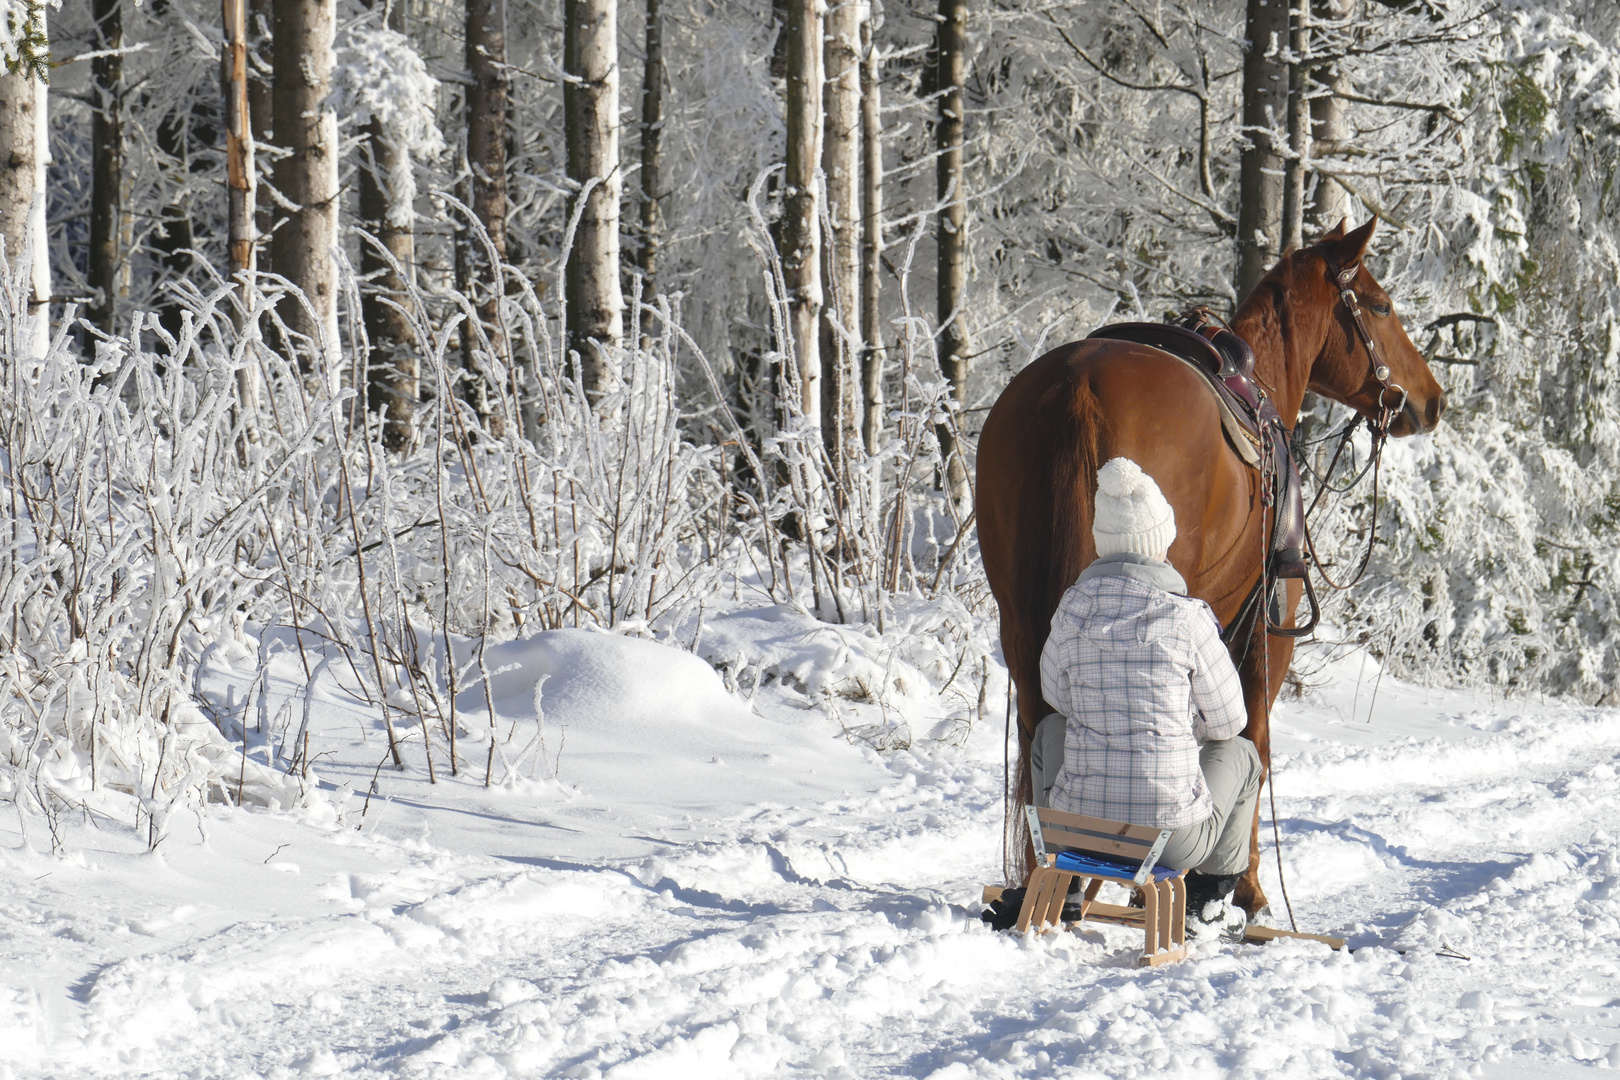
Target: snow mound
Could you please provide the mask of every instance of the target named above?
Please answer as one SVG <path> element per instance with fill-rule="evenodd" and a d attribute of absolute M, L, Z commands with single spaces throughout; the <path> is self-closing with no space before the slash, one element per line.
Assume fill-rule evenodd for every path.
<path fill-rule="evenodd" d="M 544 632 L 533 637 L 488 648 L 484 662 L 491 675 L 491 693 L 498 715 L 521 718 L 539 712 L 546 723 L 633 739 L 642 744 L 649 738 L 672 749 L 690 743 L 688 728 L 711 731 L 720 726 L 745 724 L 750 717 L 747 707 L 728 694 L 717 672 L 700 658 L 682 650 L 653 641 L 587 631 L 564 629 Z M 481 706 L 482 688 L 477 685 L 465 693 L 468 706 Z"/>

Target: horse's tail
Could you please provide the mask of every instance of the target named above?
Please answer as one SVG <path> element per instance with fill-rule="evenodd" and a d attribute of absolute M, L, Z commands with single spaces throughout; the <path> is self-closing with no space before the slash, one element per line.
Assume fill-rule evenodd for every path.
<path fill-rule="evenodd" d="M 1053 615 L 1062 596 L 1094 554 L 1092 524 L 1096 479 L 1105 427 L 1104 412 L 1083 372 L 1070 370 L 1040 397 L 1033 420 L 1031 445 L 1036 448 L 1028 490 L 1047 497 L 1020 500 L 1012 592 L 1021 618 L 1003 621 L 1004 650 L 1016 685 L 1036 691 L 1019 699 L 1016 785 L 1007 784 L 1008 826 L 1004 831 L 1004 861 L 1009 880 L 1025 880 L 1033 855 L 1021 806 L 1034 801 L 1030 749 L 1036 724 L 1053 710 L 1040 696 L 1039 661 Z M 1014 648 L 1007 650 L 1009 635 L 1015 637 Z"/>

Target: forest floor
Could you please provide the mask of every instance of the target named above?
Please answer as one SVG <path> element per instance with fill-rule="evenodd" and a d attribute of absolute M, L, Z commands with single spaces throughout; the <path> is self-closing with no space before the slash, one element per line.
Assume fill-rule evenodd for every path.
<path fill-rule="evenodd" d="M 408 772 L 382 767 L 384 735 L 347 691 L 340 661 L 318 673 L 308 698 L 316 784 L 298 810 L 210 808 L 176 813 L 155 853 L 128 819 L 64 821 L 65 854 L 52 855 L 40 821 L 0 821 L 0 1077 L 772 1077 L 1401 1077 L 1570 1077 L 1620 1065 L 1620 711 L 1418 688 L 1384 677 L 1361 655 L 1307 654 L 1310 688 L 1277 708 L 1276 801 L 1290 895 L 1301 929 L 1347 936 L 1351 952 L 1298 941 L 1260 947 L 1200 942 L 1189 960 L 1146 971 L 1133 966 L 1141 937 L 1113 927 L 1039 937 L 990 932 L 979 920 L 981 884 L 999 879 L 1003 752 L 1000 710 L 949 738 L 879 752 L 850 738 L 848 727 L 782 677 L 741 697 L 691 653 L 632 639 L 564 632 L 490 650 L 503 783 L 484 787 L 488 721 L 479 692 L 466 696 L 459 775 L 426 776 L 418 741 L 407 746 Z M 271 670 L 283 729 L 299 723 L 307 685 L 295 653 L 282 651 Z M 714 640 L 812 639 L 817 631 L 758 613 Z M 222 699 L 245 701 L 255 662 L 245 653 L 215 660 L 210 682 Z M 1286 924 L 1265 814 L 1265 877 L 1276 923 Z M 534 724 L 533 685 L 544 675 L 545 725 Z"/>

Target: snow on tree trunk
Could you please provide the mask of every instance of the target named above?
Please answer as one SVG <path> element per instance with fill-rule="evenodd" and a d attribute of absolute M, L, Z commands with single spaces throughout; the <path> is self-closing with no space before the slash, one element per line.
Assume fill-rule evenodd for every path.
<path fill-rule="evenodd" d="M 256 146 L 273 145 L 274 115 L 273 86 L 272 0 L 247 0 L 249 56 L 248 96 L 253 138 Z M 269 234 L 275 223 L 273 200 L 260 197 L 256 201 L 256 224 L 258 236 L 262 238 Z M 256 169 L 265 170 L 255 176 L 255 188 L 259 188 L 259 181 L 268 179 L 272 167 L 260 155 L 256 155 Z"/>
<path fill-rule="evenodd" d="M 622 186 L 619 152 L 619 83 L 616 10 L 614 0 L 566 0 L 565 99 L 568 178 L 577 188 L 573 209 L 579 210 L 578 198 L 585 198 L 566 269 L 568 348 L 577 355 L 585 391 L 596 401 L 611 388 L 612 374 L 608 352 L 621 342 L 623 305 L 620 277 L 619 210 Z"/>
<path fill-rule="evenodd" d="M 48 308 L 51 286 L 46 238 L 45 185 L 49 154 L 47 118 L 47 88 L 41 67 L 22 61 L 29 56 L 46 54 L 44 10 L 42 6 L 28 10 L 30 20 L 19 39 L 6 41 L 6 68 L 0 71 L 0 233 L 11 277 L 17 278 L 22 262 L 28 265 L 29 311 L 34 320 L 28 348 L 33 355 L 43 356 L 49 343 Z"/>
<path fill-rule="evenodd" d="M 868 454 L 878 452 L 885 403 L 883 386 L 884 340 L 880 319 L 881 276 L 883 246 L 882 225 L 883 168 L 879 54 L 875 42 L 875 23 L 869 12 L 861 25 L 862 61 L 862 278 L 861 323 L 865 344 L 862 356 L 863 440 Z"/>
<path fill-rule="evenodd" d="M 1246 143 L 1240 160 L 1236 295 L 1239 302 L 1248 296 L 1277 255 L 1281 229 L 1283 161 L 1273 140 L 1273 132 L 1283 123 L 1287 104 L 1288 79 L 1286 67 L 1278 60 L 1278 51 L 1287 44 L 1289 31 L 1288 8 L 1284 0 L 1248 0 L 1245 32 L 1246 42 L 1242 89 L 1242 124 Z"/>
<path fill-rule="evenodd" d="M 820 316 L 823 300 L 821 271 L 820 206 L 821 195 L 818 171 L 823 143 L 822 97 L 824 78 L 823 46 L 824 8 L 822 0 L 789 0 L 786 31 L 786 157 L 780 242 L 780 254 L 789 310 L 789 326 L 804 421 L 818 426 L 821 418 L 822 366 L 820 351 Z"/>
<path fill-rule="evenodd" d="M 88 280 L 93 297 L 88 316 L 104 334 L 113 335 L 119 295 L 120 237 L 124 205 L 123 132 L 123 23 L 122 0 L 95 0 L 92 11 L 95 22 L 92 40 L 96 55 L 92 61 L 92 93 L 95 100 L 91 141 L 92 163 Z"/>
<path fill-rule="evenodd" d="M 1310 0 L 1289 0 L 1293 7 L 1290 17 L 1290 61 L 1288 65 L 1289 91 L 1287 109 L 1288 156 L 1284 176 L 1284 198 L 1281 245 L 1283 249 L 1304 247 L 1303 232 L 1311 121 L 1308 94 L 1312 71 L 1308 57 L 1310 50 Z"/>
<path fill-rule="evenodd" d="M 941 0 L 937 25 L 939 111 L 936 123 L 937 147 L 937 195 L 942 204 L 937 227 L 938 272 L 937 309 L 941 329 L 939 351 L 942 372 L 949 383 L 956 417 L 965 400 L 971 345 L 962 308 L 967 276 L 963 158 L 967 32 L 967 0 Z M 959 502 L 968 496 L 968 472 L 957 443 L 955 422 L 940 423 L 938 433 L 947 491 Z"/>
<path fill-rule="evenodd" d="M 472 210 L 488 239 L 471 238 L 466 245 L 466 280 L 494 360 L 504 361 L 508 354 L 500 313 L 500 300 L 505 290 L 502 265 L 506 259 L 508 203 L 506 145 L 510 85 L 506 65 L 506 0 L 468 0 L 466 7 L 466 61 L 471 78 L 466 95 L 467 158 L 471 176 Z M 487 430 L 498 435 L 502 426 L 490 385 L 497 364 L 479 359 L 479 337 L 471 326 L 464 328 L 464 355 L 470 380 L 463 389 Z"/>
<path fill-rule="evenodd" d="M 1319 88 L 1310 101 L 1312 128 L 1313 157 L 1337 153 L 1344 149 L 1349 134 L 1344 102 L 1338 95 L 1349 91 L 1349 79 L 1341 62 L 1330 67 L 1319 68 L 1314 81 Z M 1330 229 L 1350 213 L 1350 197 L 1346 189 L 1330 177 L 1318 172 L 1314 196 L 1309 214 L 1313 235 L 1318 235 Z M 1339 21 L 1349 18 L 1354 8 L 1354 0 L 1318 0 L 1318 16 L 1324 20 Z"/>
<path fill-rule="evenodd" d="M 374 111 L 364 127 L 366 159 L 359 170 L 359 210 L 362 226 L 377 242 L 361 239 L 360 270 L 369 285 L 362 295 L 363 316 L 371 352 L 368 369 L 368 410 L 384 416 L 383 443 L 389 450 L 401 451 L 409 444 L 413 412 L 420 392 L 416 336 L 407 314 L 415 260 L 412 156 L 401 132 L 392 131 L 381 112 Z M 403 4 L 396 2 L 387 5 L 386 29 L 403 35 Z"/>
<path fill-rule="evenodd" d="M 827 255 L 823 263 L 825 301 L 820 351 L 823 361 L 822 425 L 825 443 L 835 476 L 842 481 L 846 474 L 846 458 L 859 433 L 854 373 L 862 342 L 861 299 L 860 191 L 863 178 L 861 152 L 861 28 L 870 16 L 869 5 L 853 0 L 840 0 L 827 11 L 825 31 L 824 141 L 822 166 L 831 231 Z"/>
<path fill-rule="evenodd" d="M 337 241 L 339 199 L 337 118 L 330 98 L 335 57 L 336 0 L 277 0 L 273 6 L 274 136 L 285 155 L 275 163 L 275 183 L 281 197 L 293 205 L 271 238 L 271 268 L 302 292 L 308 306 L 284 300 L 278 309 L 291 330 L 310 339 L 295 345 L 304 371 L 336 372 L 338 365 L 337 270 L 333 249 Z"/>

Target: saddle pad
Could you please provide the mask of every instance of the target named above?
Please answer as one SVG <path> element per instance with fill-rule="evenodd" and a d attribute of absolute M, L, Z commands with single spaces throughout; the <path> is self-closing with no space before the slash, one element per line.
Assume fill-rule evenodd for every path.
<path fill-rule="evenodd" d="M 1140 863 L 1112 860 L 1068 851 L 1056 855 L 1055 865 L 1057 869 L 1082 874 L 1134 879 L 1140 868 Z M 1152 879 L 1160 881 L 1177 876 L 1181 871 L 1157 865 L 1151 872 Z"/>

